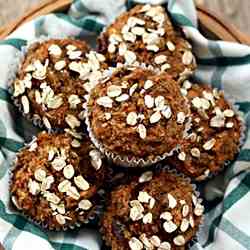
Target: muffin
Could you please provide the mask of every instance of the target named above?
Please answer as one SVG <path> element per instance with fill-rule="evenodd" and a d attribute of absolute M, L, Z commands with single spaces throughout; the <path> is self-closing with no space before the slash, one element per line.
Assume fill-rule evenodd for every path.
<path fill-rule="evenodd" d="M 174 153 L 174 155 L 167 160 L 172 165 L 189 176 L 198 180 L 203 180 L 212 174 L 214 175 L 218 172 L 222 170 L 227 162 L 232 161 L 239 150 L 242 133 L 243 125 L 240 118 L 225 98 L 222 91 L 215 89 L 208 85 L 202 84 L 192 84 L 188 81 L 184 81 L 182 88 L 182 92 L 189 100 L 191 107 L 191 120 L 189 130 L 182 142 L 178 153 Z"/>
<path fill-rule="evenodd" d="M 23 149 L 18 153 L 17 158 L 12 173 L 10 188 L 11 199 L 16 207 L 24 213 L 28 218 L 42 226 L 51 230 L 63 230 L 77 226 L 83 223 L 87 223 L 92 220 L 97 218 L 100 212 L 102 196 L 102 188 L 105 178 L 105 168 L 100 154 L 91 143 L 87 137 L 84 138 L 79 148 L 73 148 L 71 145 L 73 139 L 69 136 L 64 134 L 52 135 L 42 131 L 30 146 Z"/>
<path fill-rule="evenodd" d="M 111 197 L 107 204 L 106 210 L 101 221 L 101 231 L 106 244 L 113 250 L 125 250 L 129 249 L 133 250 L 154 249 L 169 249 L 176 250 L 187 249 L 189 243 L 197 233 L 202 219 L 204 208 L 193 187 L 187 179 L 167 171 L 163 171 L 159 173 L 153 173 L 149 171 L 144 173 L 139 177 L 127 184 L 121 185 L 111 192 Z"/>
<path fill-rule="evenodd" d="M 83 41 L 68 39 L 53 39 L 42 42 L 35 43 L 29 47 L 19 71 L 16 79 L 12 86 L 14 102 L 21 110 L 23 114 L 42 126 L 50 130 L 57 129 L 69 128 L 74 129 L 80 126 L 84 115 L 85 96 L 91 88 L 100 78 L 104 77 L 106 65 L 104 56 L 93 51 L 90 51 L 88 45 Z"/>
<path fill-rule="evenodd" d="M 142 5 L 137 5 L 129 11 L 122 14 L 103 32 L 98 40 L 98 51 L 106 56 L 108 63 L 114 66 L 124 64 L 148 67 L 150 69 L 165 71 L 176 80 L 181 81 L 190 75 L 195 70 L 196 66 L 195 58 L 192 53 L 191 46 L 183 36 L 180 30 L 175 30 L 164 8 L 160 6 Z"/>
<path fill-rule="evenodd" d="M 87 125 L 91 139 L 96 146 L 98 148 L 116 163 L 120 165 L 131 166 L 143 166 L 152 164 L 162 159 L 173 151 L 178 145 L 183 136 L 185 126 L 186 116 L 188 116 L 189 110 L 185 100 L 180 92 L 180 88 L 173 79 L 169 77 L 167 73 L 156 74 L 151 71 L 139 68 L 132 69 L 120 68 L 115 71 L 108 81 L 97 85 L 91 92 L 87 106 Z"/>

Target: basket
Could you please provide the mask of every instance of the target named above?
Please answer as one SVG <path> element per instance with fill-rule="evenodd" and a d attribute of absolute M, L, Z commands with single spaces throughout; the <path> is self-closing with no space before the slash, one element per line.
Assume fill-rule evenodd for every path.
<path fill-rule="evenodd" d="M 250 45 L 250 37 L 249 37 L 241 32 L 236 28 L 232 25 L 220 18 L 216 14 L 202 6 L 197 6 L 197 10 L 198 14 L 200 29 L 208 38 L 241 43 Z M 47 0 L 38 5 L 37 5 L 21 17 L 13 22 L 1 28 L 0 29 L 0 39 L 4 39 L 21 25 L 24 23 L 29 21 L 39 16 L 54 12 L 63 12 L 67 10 L 72 2 L 72 0 Z"/>

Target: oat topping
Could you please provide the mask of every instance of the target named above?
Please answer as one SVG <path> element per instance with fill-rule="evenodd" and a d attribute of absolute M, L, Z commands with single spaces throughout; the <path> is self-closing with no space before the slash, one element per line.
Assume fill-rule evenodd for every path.
<path fill-rule="evenodd" d="M 189 230 L 189 226 L 193 228 L 194 224 L 193 216 L 191 214 L 188 219 L 188 217 L 190 210 L 185 200 L 179 200 L 180 204 L 182 204 L 182 215 L 183 217 L 179 225 L 174 223 L 174 218 L 171 211 L 166 211 L 161 213 L 160 218 L 163 222 L 162 226 L 166 233 L 171 234 L 177 231 L 184 233 Z M 139 191 L 138 200 L 132 200 L 130 203 L 130 219 L 133 221 L 138 221 L 142 220 L 142 224 L 149 224 L 153 223 L 153 213 L 149 211 L 151 208 L 146 208 L 143 204 L 148 204 L 153 197 L 144 191 Z M 146 234 L 142 234 L 139 238 L 138 242 L 132 238 L 131 238 L 130 242 L 133 242 L 133 244 L 129 244 L 131 249 L 134 249 L 130 246 L 134 247 L 134 241 L 136 246 L 137 242 L 141 249 L 150 247 L 150 249 L 156 249 L 153 247 L 157 247 L 157 249 L 171 249 L 171 246 L 169 242 L 161 242 L 160 238 L 156 235 L 154 235 L 149 239 Z M 194 205 L 193 213 L 197 216 L 201 216 L 204 212 L 204 208 L 199 202 L 198 198 L 193 194 L 192 198 Z M 181 246 L 185 244 L 185 239 L 182 235 L 178 235 L 173 239 L 173 243 L 177 246 Z M 171 193 L 168 194 L 169 206 L 170 209 L 174 209 L 177 205 L 177 201 Z M 152 179 L 151 172 L 147 172 L 142 175 L 148 175 L 151 177 L 150 180 Z M 139 180 L 140 183 L 141 176 Z M 149 209 L 148 213 L 147 209 Z"/>
<path fill-rule="evenodd" d="M 200 157 L 200 150 L 197 148 L 192 148 L 191 151 L 190 150 L 192 156 L 198 158 Z"/>
<path fill-rule="evenodd" d="M 162 64 L 166 62 L 167 60 L 167 56 L 163 55 L 159 55 L 155 57 L 155 63 L 158 64 Z"/>
<path fill-rule="evenodd" d="M 189 225 L 189 221 L 185 218 L 184 218 L 181 223 L 180 228 L 180 229 L 182 232 L 186 232 L 188 229 Z"/>
<path fill-rule="evenodd" d="M 40 186 L 38 182 L 37 184 L 37 182 L 30 179 L 28 184 L 29 192 L 33 195 L 35 195 L 39 194 L 40 190 Z"/>
<path fill-rule="evenodd" d="M 55 69 L 59 71 L 63 69 L 64 67 L 65 69 L 66 64 L 67 63 L 63 60 L 56 62 L 54 68 L 55 66 Z"/>
<path fill-rule="evenodd" d="M 212 138 L 212 139 L 206 142 L 203 146 L 204 149 L 207 150 L 211 150 L 214 146 L 216 142 L 216 139 Z"/>
<path fill-rule="evenodd" d="M 153 214 L 149 212 L 148 214 L 147 212 L 147 214 L 143 216 L 143 223 L 146 224 L 151 224 L 153 219 L 152 215 Z"/>
<path fill-rule="evenodd" d="M 181 235 L 179 235 L 175 237 L 173 241 L 176 246 L 181 246 L 185 245 L 186 242 L 184 237 Z"/>
<path fill-rule="evenodd" d="M 62 120 L 68 115 L 80 116 L 83 109 L 79 104 L 86 104 L 86 100 L 84 100 L 84 95 L 88 92 L 100 81 L 107 79 L 110 73 L 106 65 L 104 56 L 94 51 L 89 51 L 88 45 L 81 41 L 66 39 L 53 39 L 36 44 L 30 48 L 24 61 L 25 69 L 22 69 L 17 79 L 13 85 L 13 96 L 18 99 L 22 106 L 25 114 L 30 113 L 35 119 L 39 119 L 43 120 L 44 126 L 49 129 L 56 127 L 64 128 L 68 126 L 68 121 Z M 60 83 L 65 81 L 65 85 Z M 73 85 L 69 89 L 68 85 Z M 42 119 L 46 116 L 47 120 Z M 62 113 L 66 113 L 65 117 Z M 54 113 L 54 110 L 59 111 Z M 68 100 L 69 105 L 66 104 Z"/>
<path fill-rule="evenodd" d="M 175 46 L 173 42 L 169 41 L 167 41 L 166 45 L 171 52 L 173 52 L 175 50 Z"/>
<path fill-rule="evenodd" d="M 146 80 L 144 86 L 145 91 L 146 90 L 151 88 L 154 84 L 152 80 Z"/>
<path fill-rule="evenodd" d="M 74 177 L 74 182 L 78 188 L 84 191 L 88 190 L 90 187 L 89 183 L 81 176 L 76 176 L 78 177 Z"/>
<path fill-rule="evenodd" d="M 169 207 L 172 209 L 176 207 L 177 203 L 176 199 L 173 197 L 174 196 L 169 193 L 168 195 Z"/>
<path fill-rule="evenodd" d="M 160 219 L 163 219 L 167 221 L 171 221 L 173 218 L 172 214 L 169 212 L 164 212 L 160 215 Z"/>
<path fill-rule="evenodd" d="M 28 100 L 27 96 L 22 96 L 21 99 L 22 107 L 23 105 L 23 110 L 24 114 L 28 114 L 30 110 L 29 100 Z"/>
<path fill-rule="evenodd" d="M 97 150 L 91 150 L 89 153 L 90 158 L 91 156 L 91 163 L 93 167 L 97 170 L 99 170 L 101 168 L 102 164 L 102 158 L 101 153 Z"/>
<path fill-rule="evenodd" d="M 70 224 L 74 225 L 79 216 L 86 219 L 89 215 L 89 211 L 96 204 L 92 204 L 93 190 L 89 191 L 90 188 L 98 188 L 99 183 L 89 183 L 84 176 L 89 178 L 91 169 L 91 165 L 85 165 L 95 161 L 94 169 L 100 169 L 102 163 L 100 154 L 86 138 L 86 143 L 85 147 L 90 148 L 89 155 L 85 148 L 74 151 L 70 146 L 71 137 L 65 134 L 53 135 L 44 132 L 39 134 L 37 138 L 32 142 L 27 150 L 23 149 L 17 157 L 22 159 L 17 161 L 17 171 L 24 176 L 23 185 L 20 189 L 24 193 L 26 186 L 30 195 L 27 194 L 20 199 L 18 192 L 15 195 L 18 200 L 17 203 L 22 210 L 28 209 L 25 213 L 30 213 L 35 212 L 31 217 L 38 216 L 36 220 L 43 221 L 40 217 L 44 215 L 40 213 L 46 210 L 46 222 L 50 221 L 50 227 L 59 229 L 60 225 Z M 33 159 L 26 163 L 23 159 L 27 158 L 28 154 L 33 154 Z M 103 178 L 101 173 L 100 177 L 95 177 L 91 175 L 91 179 Z M 81 176 L 81 168 L 81 163 L 85 169 Z M 79 156 L 78 151 L 82 154 L 87 153 L 86 156 Z M 31 198 L 30 194 L 38 197 Z M 29 151 L 33 146 L 35 150 Z M 30 203 L 30 199 L 32 199 L 34 203 Z M 16 174 L 12 177 L 16 178 Z M 45 206 L 47 203 L 48 209 Z"/>
<path fill-rule="evenodd" d="M 129 246 L 131 250 L 141 250 L 143 249 L 143 245 L 141 241 L 134 237 L 132 237 L 129 242 Z"/>
<path fill-rule="evenodd" d="M 146 172 L 145 172 L 141 175 L 139 179 L 139 183 L 142 183 L 147 182 L 151 180 L 153 176 L 153 172 L 152 171 L 148 171 Z"/>
<path fill-rule="evenodd" d="M 107 28 L 100 40 L 99 49 L 102 53 L 109 53 L 111 62 L 121 65 L 128 65 L 135 66 L 144 65 L 147 67 L 155 67 L 157 70 L 166 71 L 173 67 L 173 72 L 177 63 L 181 64 L 184 73 L 191 68 L 195 67 L 195 60 L 189 44 L 185 40 L 181 38 L 179 33 L 175 32 L 163 7 L 159 6 L 148 5 L 148 10 L 146 11 L 138 6 L 128 12 L 127 20 L 122 16 L 117 19 L 114 24 Z M 144 49 L 149 52 L 149 56 L 144 59 L 142 51 Z M 184 75 L 180 72 L 175 72 L 172 74 L 185 78 Z M 105 47 L 101 44 L 105 40 Z M 177 71 L 181 71 L 182 69 L 177 69 Z M 169 55 L 172 57 L 168 60 Z"/>
<path fill-rule="evenodd" d="M 185 80 L 182 84 L 181 88 L 186 100 L 191 104 L 191 111 L 185 124 L 186 129 L 183 136 L 184 142 L 181 146 L 179 153 L 177 153 L 168 162 L 179 170 L 184 172 L 199 181 L 206 179 L 212 171 L 217 173 L 220 169 L 222 169 L 226 161 L 233 159 L 235 154 L 238 152 L 240 133 L 240 122 L 235 112 L 225 98 L 222 91 L 215 89 L 208 85 L 200 84 L 192 84 L 189 80 Z M 180 118 L 177 113 L 177 120 Z"/>
<path fill-rule="evenodd" d="M 146 172 L 136 180 L 136 178 L 131 182 L 120 186 L 111 193 L 110 206 L 104 214 L 104 218 L 102 224 L 102 228 L 107 245 L 120 249 L 137 249 L 136 246 L 140 249 L 163 250 L 177 248 L 184 245 L 193 238 L 201 221 L 200 215 L 195 215 L 194 210 L 204 211 L 201 201 L 196 195 L 190 183 L 186 183 L 183 177 L 178 177 L 169 172 L 162 172 L 153 177 L 151 171 Z M 120 236 L 123 237 L 128 234 L 127 244 L 120 246 Z M 145 182 L 140 180 L 142 176 L 150 176 L 150 180 Z M 154 208 L 149 207 L 149 202 L 154 199 Z M 111 237 L 110 232 L 112 235 L 112 241 L 106 237 Z M 194 199 L 196 202 L 195 206 L 193 203 Z M 116 217 L 116 222 L 112 219 Z M 122 232 L 118 229 L 122 227 Z"/>
<path fill-rule="evenodd" d="M 182 58 L 182 61 L 184 65 L 190 65 L 192 62 L 194 57 L 193 56 L 192 52 L 190 51 L 185 51 Z"/>
<path fill-rule="evenodd" d="M 122 90 L 120 86 L 114 85 L 112 85 L 108 87 L 107 91 L 107 95 L 112 98 L 113 97 L 118 97 L 122 92 Z"/>
<path fill-rule="evenodd" d="M 137 119 L 138 117 L 136 112 L 131 112 L 129 113 L 128 114 L 126 120 L 127 124 L 133 126 L 137 124 Z"/>
<path fill-rule="evenodd" d="M 97 104 L 104 107 L 108 108 L 112 108 L 112 105 L 113 101 L 110 97 L 106 96 L 102 96 L 104 97 L 99 97 L 101 98 L 97 99 Z"/>
<path fill-rule="evenodd" d="M 38 169 L 34 172 L 34 176 L 37 181 L 42 182 L 43 182 L 43 181 L 46 177 L 46 171 L 42 169 Z"/>
<path fill-rule="evenodd" d="M 182 161 L 185 161 L 186 157 L 186 153 L 184 152 L 180 152 L 178 155 L 178 159 Z"/>
<path fill-rule="evenodd" d="M 91 202 L 88 200 L 81 200 L 78 205 L 79 208 L 83 210 L 88 210 L 93 206 Z"/>
<path fill-rule="evenodd" d="M 138 127 L 138 132 L 141 139 L 145 139 L 147 135 L 146 128 L 143 124 L 139 124 Z"/>
<path fill-rule="evenodd" d="M 162 242 L 157 250 L 171 250 L 171 246 L 169 242 Z"/>
<path fill-rule="evenodd" d="M 60 56 L 62 53 L 62 51 L 60 47 L 56 44 L 53 44 L 48 48 L 49 54 L 56 56 Z"/>
<path fill-rule="evenodd" d="M 64 177 L 67 179 L 71 179 L 74 175 L 74 171 L 75 173 L 74 168 L 70 163 L 69 165 L 65 166 L 63 170 Z"/>
<path fill-rule="evenodd" d="M 177 123 L 182 124 L 184 123 L 186 117 L 184 112 L 180 112 L 178 113 L 177 114 Z"/>

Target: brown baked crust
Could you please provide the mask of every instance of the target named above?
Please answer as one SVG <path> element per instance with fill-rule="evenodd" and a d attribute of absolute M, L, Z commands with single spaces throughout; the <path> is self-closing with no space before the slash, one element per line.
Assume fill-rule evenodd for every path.
<path fill-rule="evenodd" d="M 162 25 L 154 21 L 153 21 L 151 17 L 147 16 L 147 11 L 143 12 L 141 11 L 146 5 L 138 5 L 128 11 L 122 14 L 102 33 L 98 40 L 98 51 L 106 56 L 108 62 L 114 67 L 117 63 L 126 63 L 125 56 L 117 50 L 122 44 L 127 46 L 127 50 L 135 53 L 136 57 L 136 62 L 142 63 L 148 66 L 151 65 L 155 68 L 160 69 L 163 64 L 169 64 L 171 68 L 167 65 L 165 65 L 166 69 L 161 70 L 165 71 L 176 80 L 182 81 L 184 79 L 194 71 L 196 67 L 195 59 L 191 52 L 191 46 L 187 41 L 179 30 L 175 30 L 164 8 L 160 6 L 151 7 L 151 12 L 153 8 L 158 11 L 153 15 L 153 19 L 163 19 Z M 124 37 L 124 33 L 121 32 L 123 28 L 131 17 L 135 17 L 145 22 L 145 24 L 137 24 L 136 27 L 144 28 L 150 34 L 154 33 L 147 29 L 157 30 L 158 28 L 164 30 L 164 33 L 156 43 L 150 42 L 149 45 L 157 45 L 158 49 L 157 52 L 147 48 L 146 40 L 141 38 L 144 36 L 137 35 L 135 40 L 127 41 Z M 162 63 L 156 64 L 154 60 L 158 55 L 164 55 L 168 58 Z M 183 63 L 183 54 L 188 51 L 190 61 Z M 115 38 L 111 36 L 115 34 L 119 36 L 121 40 L 120 41 L 112 42 Z M 112 53 L 112 45 L 109 44 L 114 44 L 115 48 Z M 166 44 L 167 42 L 171 43 L 168 48 Z"/>
<path fill-rule="evenodd" d="M 24 113 L 34 118 L 39 118 L 43 120 L 46 128 L 55 128 L 78 127 L 81 121 L 83 114 L 83 106 L 86 101 L 84 96 L 87 94 L 88 86 L 86 86 L 89 81 L 88 77 L 85 76 L 83 67 L 78 70 L 77 65 L 89 63 L 90 59 L 86 58 L 91 54 L 96 54 L 96 52 L 90 52 L 89 46 L 83 41 L 70 39 L 50 39 L 50 40 L 33 44 L 28 50 L 20 69 L 16 80 L 13 85 L 14 92 L 13 94 L 16 101 Z M 35 62 L 41 65 L 48 64 L 44 73 L 34 69 Z M 91 73 L 95 73 L 107 67 L 104 62 L 100 62 L 96 59 L 99 64 L 99 68 L 95 71 L 90 68 Z M 27 99 L 25 104 L 29 110 L 25 111 L 22 98 Z M 66 121 L 70 118 L 76 120 L 75 124 Z M 31 86 L 24 87 L 25 83 L 24 79 L 28 79 L 26 82 Z"/>
<path fill-rule="evenodd" d="M 60 230 L 65 227 L 75 226 L 76 222 L 87 222 L 87 220 L 94 216 L 100 203 L 100 197 L 98 194 L 104 183 L 106 170 L 103 164 L 98 170 L 91 162 L 90 151 L 95 149 L 87 137 L 84 137 L 81 147 L 73 149 L 71 145 L 72 139 L 70 136 L 61 134 L 57 135 L 52 135 L 44 132 L 39 134 L 36 141 L 28 148 L 23 149 L 18 153 L 16 162 L 12 174 L 10 190 L 14 203 L 24 214 L 40 224 L 52 230 Z M 47 196 L 48 192 L 54 194 L 60 198 L 60 202 L 54 202 L 55 205 L 63 204 L 66 212 L 61 214 L 67 218 L 64 224 L 59 223 L 54 212 L 60 213 L 57 209 L 53 210 L 51 205 L 53 201 L 48 200 Z M 55 159 L 63 157 L 62 150 L 64 150 L 66 157 L 66 166 L 72 165 L 74 170 L 72 177 L 71 174 L 64 176 L 65 167 L 61 169 L 55 169 L 54 165 Z M 76 189 L 79 197 L 75 198 L 67 193 L 63 192 L 59 188 L 59 184 L 67 179 Z M 46 191 L 42 190 L 43 181 L 38 180 L 36 175 L 40 175 L 37 170 L 42 170 L 46 172 L 46 177 L 53 176 L 53 181 Z M 82 176 L 90 187 L 84 189 L 79 188 L 74 179 L 76 176 Z M 91 208 L 84 210 L 78 208 L 81 200 L 88 200 L 91 204 Z M 39 184 L 39 189 L 31 193 L 31 180 Z M 50 150 L 56 153 L 51 160 L 48 159 Z M 64 166 L 61 162 L 58 167 Z M 55 151 L 59 149 L 59 154 Z"/>
<path fill-rule="evenodd" d="M 148 70 L 144 70 L 139 68 L 131 69 L 121 68 L 116 71 L 107 82 L 97 85 L 92 92 L 88 104 L 88 115 L 92 132 L 97 141 L 104 146 L 106 150 L 117 155 L 137 158 L 152 159 L 163 154 L 168 153 L 176 147 L 182 137 L 184 128 L 184 124 L 177 123 L 176 119 L 178 113 L 182 112 L 187 115 L 189 111 L 184 98 L 181 96 L 179 87 L 174 80 L 169 77 L 167 73 L 155 74 Z M 162 115 L 163 111 L 158 111 L 161 115 L 161 119 L 153 124 L 150 119 L 157 112 L 155 106 L 149 108 L 146 105 L 145 96 L 152 96 L 154 103 L 159 96 L 163 97 L 164 105 L 170 107 L 171 113 L 168 119 Z M 109 98 L 108 90 L 115 85 L 121 87 L 121 92 L 120 96 L 126 94 L 128 99 L 122 102 L 116 101 L 116 98 Z M 107 107 L 101 106 L 98 102 L 102 97 L 107 97 L 113 101 L 112 107 Z M 135 123 L 129 123 L 128 118 L 130 114 L 135 112 L 137 116 Z M 139 133 L 139 126 L 143 125 L 145 129 L 145 137 Z M 149 88 L 145 90 L 145 83 L 150 81 L 154 84 Z M 132 95 L 129 94 L 135 83 L 137 86 Z M 107 113 L 110 114 L 110 119 L 105 118 Z M 144 114 L 144 118 L 138 118 Z"/>
<path fill-rule="evenodd" d="M 214 108 L 219 107 L 222 112 L 226 110 L 232 110 L 231 106 L 224 97 L 222 92 L 212 88 L 211 86 L 203 84 L 193 84 L 192 87 L 187 90 L 187 97 L 191 105 L 192 126 L 189 132 L 189 138 L 185 138 L 181 144 L 180 153 L 185 152 L 185 160 L 180 160 L 177 152 L 169 159 L 169 163 L 189 176 L 197 179 L 198 180 L 202 180 L 208 177 L 211 173 L 215 174 L 224 168 L 225 163 L 234 159 L 236 154 L 239 150 L 242 125 L 238 115 L 234 112 L 230 115 L 233 117 L 224 117 L 225 121 L 221 126 L 215 127 L 216 124 L 211 126 L 211 122 L 215 115 Z M 210 102 L 209 108 L 205 110 L 199 109 L 192 102 L 196 97 L 204 98 L 204 93 L 210 93 L 214 100 L 214 105 Z M 213 139 L 217 140 L 214 145 L 210 150 L 205 150 L 203 147 L 205 143 Z M 198 149 L 198 153 L 192 155 L 191 150 L 195 148 Z M 231 126 L 227 128 L 228 124 Z"/>
<path fill-rule="evenodd" d="M 183 178 L 171 173 L 165 171 L 160 173 L 154 174 L 152 180 L 148 179 L 150 182 L 142 182 L 142 176 L 140 179 L 140 183 L 136 177 L 132 182 L 120 186 L 111 192 L 111 198 L 107 203 L 107 207 L 101 222 L 101 231 L 106 244 L 111 247 L 112 250 L 125 250 L 132 249 L 129 245 L 130 238 L 135 237 L 141 241 L 141 235 L 145 234 L 148 239 L 154 235 L 159 237 L 162 242 L 167 242 L 171 244 L 171 249 L 186 249 L 189 242 L 195 235 L 201 222 L 201 213 L 198 217 L 194 214 L 195 206 L 192 200 L 192 196 L 195 199 L 194 191 L 191 184 L 190 184 Z M 138 195 L 140 191 L 147 192 L 155 201 L 155 205 L 150 209 L 150 203 L 141 203 L 144 208 L 143 214 L 152 213 L 152 222 L 145 224 L 142 219 L 133 220 L 131 216 L 131 209 L 132 207 L 130 202 L 139 199 Z M 163 212 L 170 212 L 173 218 L 170 220 L 177 225 L 176 230 L 171 233 L 167 233 L 163 227 L 164 219 L 160 217 Z M 180 228 L 183 218 L 189 218 L 192 216 L 194 223 L 186 229 L 183 233 Z M 177 247 L 173 240 L 178 235 L 184 236 L 185 240 L 185 244 Z M 176 202 L 176 206 L 172 208 L 169 207 L 169 203 L 168 194 L 171 194 L 174 198 Z M 189 210 L 188 213 L 183 216 L 183 208 L 184 204 L 188 206 Z M 157 247 L 151 246 L 153 248 L 146 248 L 149 249 L 157 249 Z M 149 176 L 151 172 L 147 172 L 146 175 Z M 203 211 L 203 205 L 199 208 Z M 145 248 L 137 248 L 140 249 L 147 249 Z"/>

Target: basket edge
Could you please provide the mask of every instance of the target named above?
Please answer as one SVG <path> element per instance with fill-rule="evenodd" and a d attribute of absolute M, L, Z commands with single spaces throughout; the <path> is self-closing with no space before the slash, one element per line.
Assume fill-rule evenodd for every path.
<path fill-rule="evenodd" d="M 208 31 L 219 39 L 222 40 L 240 43 L 250 45 L 250 36 L 247 35 L 238 30 L 235 26 L 226 21 L 222 18 L 218 18 L 217 14 L 201 5 L 197 5 L 197 9 L 199 21 L 201 25 L 205 27 Z M 57 11 L 62 11 L 68 8 L 72 1 L 73 0 L 46 0 L 41 3 L 35 6 L 31 9 L 24 15 L 11 23 L 5 26 L 0 28 L 0 40 L 4 39 L 21 25 L 26 22 L 30 21 L 36 17 Z M 213 29 L 209 28 L 213 26 Z"/>

